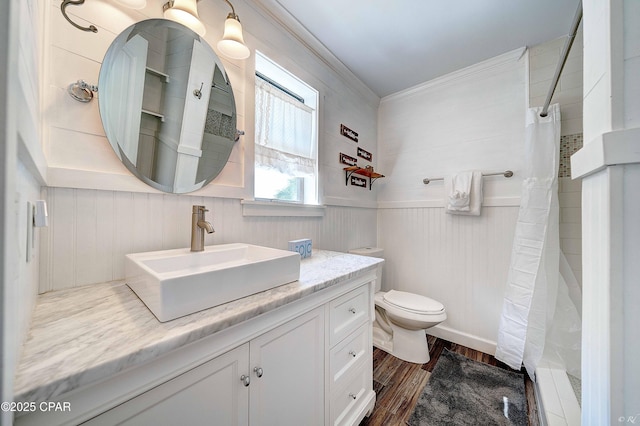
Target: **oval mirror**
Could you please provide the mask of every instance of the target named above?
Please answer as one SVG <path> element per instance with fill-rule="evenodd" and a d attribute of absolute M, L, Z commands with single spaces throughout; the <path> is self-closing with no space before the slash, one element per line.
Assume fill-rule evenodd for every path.
<path fill-rule="evenodd" d="M 215 178 L 225 165 L 237 138 L 235 101 L 229 80 L 218 57 L 204 39 L 182 24 L 163 19 L 151 19 L 136 23 L 118 35 L 107 51 L 99 75 L 99 109 L 106 135 L 112 147 L 125 166 L 142 181 L 159 190 L 172 193 L 185 193 L 199 189 Z"/>

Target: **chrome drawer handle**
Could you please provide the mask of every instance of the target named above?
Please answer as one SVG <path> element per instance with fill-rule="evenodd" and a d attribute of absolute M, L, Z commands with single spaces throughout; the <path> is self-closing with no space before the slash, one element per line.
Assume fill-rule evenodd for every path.
<path fill-rule="evenodd" d="M 257 377 L 259 378 L 263 376 L 263 369 L 259 367 L 255 367 L 253 371 L 255 372 Z"/>
<path fill-rule="evenodd" d="M 349 356 L 350 355 L 355 358 L 357 355 L 357 353 L 356 352 L 352 350 L 352 351 L 349 352 Z"/>
<path fill-rule="evenodd" d="M 349 397 L 350 397 L 355 400 L 356 398 L 357 400 L 357 395 L 353 393 L 349 393 Z"/>
<path fill-rule="evenodd" d="M 240 379 L 244 385 L 246 387 L 250 385 L 250 377 L 247 375 L 242 375 Z"/>
<path fill-rule="evenodd" d="M 356 309 L 354 307 L 350 307 L 352 308 L 349 308 L 349 313 L 350 311 L 353 315 L 354 314 L 356 313 Z"/>

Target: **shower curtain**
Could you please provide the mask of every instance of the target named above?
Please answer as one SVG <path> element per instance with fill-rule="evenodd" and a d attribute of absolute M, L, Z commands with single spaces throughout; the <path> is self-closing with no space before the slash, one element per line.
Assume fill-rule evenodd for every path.
<path fill-rule="evenodd" d="M 555 320 L 563 320 L 566 302 L 569 298 L 564 296 L 567 292 L 562 288 L 558 299 L 559 283 L 566 286 L 560 275 L 559 220 L 559 208 L 557 192 L 557 180 L 559 157 L 560 129 L 560 111 L 557 103 L 550 107 L 547 117 L 540 117 L 541 108 L 530 108 L 527 112 L 526 120 L 524 176 L 520 208 L 515 233 L 501 319 L 499 325 L 496 353 L 495 357 L 518 371 L 523 363 L 530 377 L 535 380 L 535 370 L 544 352 L 547 335 L 552 329 L 556 330 L 552 334 L 556 336 L 558 327 L 564 328 L 564 324 L 553 324 L 555 313 L 559 313 Z M 575 321 L 575 308 L 568 316 Z M 559 301 L 563 306 L 556 307 Z"/>

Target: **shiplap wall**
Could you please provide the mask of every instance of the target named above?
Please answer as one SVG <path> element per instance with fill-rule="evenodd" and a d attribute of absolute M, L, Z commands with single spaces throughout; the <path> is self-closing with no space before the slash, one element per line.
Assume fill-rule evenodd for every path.
<path fill-rule="evenodd" d="M 49 31 L 45 47 L 48 60 L 48 71 L 45 76 L 46 95 L 44 113 L 44 143 L 49 169 L 48 186 L 159 193 L 138 180 L 121 165 L 104 134 L 96 101 L 86 104 L 75 102 L 65 92 L 70 83 L 80 78 L 92 83 L 97 83 L 102 59 L 113 39 L 128 26 L 143 19 L 162 17 L 162 0 L 149 0 L 146 7 L 139 11 L 127 9 L 107 0 L 96 0 L 79 7 L 71 7 L 66 11 L 82 24 L 92 23 L 98 27 L 98 33 L 84 33 L 70 26 L 61 15 L 58 0 L 50 0 L 46 11 L 49 18 Z M 362 163 L 377 165 L 377 111 L 379 98 L 358 80 L 341 64 L 330 58 L 330 54 L 303 43 L 269 15 L 278 3 L 266 0 L 238 1 L 233 4 L 243 23 L 245 40 L 252 51 L 259 50 L 319 91 L 321 103 L 319 122 L 319 166 L 321 177 L 321 200 L 337 198 L 350 204 L 366 203 L 375 206 L 376 192 L 345 186 L 343 166 L 338 160 L 340 151 L 355 157 L 358 145 L 372 153 L 375 161 Z M 227 165 L 213 182 L 197 192 L 197 196 L 216 196 L 247 199 L 253 197 L 254 54 L 242 62 L 221 57 L 233 88 L 237 107 L 238 127 L 247 132 L 234 147 Z M 200 17 L 207 29 L 205 39 L 216 51 L 216 44 L 221 36 L 228 7 L 224 2 L 205 2 L 198 5 Z M 340 124 L 344 124 L 359 133 L 359 142 L 355 143 L 339 134 Z"/>
<path fill-rule="evenodd" d="M 379 187 L 378 242 L 385 250 L 386 261 L 383 270 L 383 287 L 414 292 L 442 302 L 447 310 L 448 319 L 429 333 L 490 353 L 494 351 L 518 209 L 522 178 L 518 175 L 522 167 L 524 144 L 524 120 L 526 104 L 526 58 L 521 51 L 514 51 L 381 100 L 379 119 L 379 150 L 382 157 L 381 168 L 390 175 Z M 443 182 L 422 183 L 423 177 L 438 177 L 468 169 L 487 171 L 514 170 L 514 178 L 484 177 L 485 203 L 480 217 L 451 216 L 443 213 Z"/>
<path fill-rule="evenodd" d="M 0 237 L 4 246 L 0 282 L 3 287 L 0 312 L 2 316 L 2 389 L 0 393 L 2 401 L 11 401 L 13 397 L 13 379 L 15 368 L 21 354 L 22 342 L 26 339 L 38 290 L 38 230 L 34 229 L 34 240 L 28 241 L 27 230 L 32 227 L 27 215 L 27 202 L 33 202 L 41 197 L 40 190 L 45 172 L 44 157 L 41 147 L 39 130 L 41 89 L 39 76 L 41 71 L 40 48 L 40 38 L 42 34 L 42 16 L 39 0 L 12 0 L 3 4 L 2 33 L 7 46 L 0 46 L 2 67 L 1 91 L 4 95 L 0 100 L 2 155 L 2 186 L 0 193 L 4 199 L 2 206 L 3 227 Z M 0 424 L 11 424 L 12 412 L 3 410 L 0 414 Z M 27 246 L 33 244 L 33 252 L 27 257 Z"/>
<path fill-rule="evenodd" d="M 519 173 L 522 167 L 524 150 L 524 112 L 526 105 L 526 55 L 519 49 L 382 99 L 379 111 L 379 134 L 380 170 L 389 176 L 379 183 L 378 203 L 382 207 L 397 207 L 410 203 L 432 203 L 432 206 L 441 206 L 444 195 L 442 180 L 423 185 L 423 178 L 438 178 L 465 170 L 478 170 L 489 172 L 512 170 L 515 174 L 513 178 L 495 177 L 484 177 L 485 201 L 490 200 L 500 204 L 518 202 L 522 179 Z"/>
<path fill-rule="evenodd" d="M 191 205 L 204 203 L 209 209 L 217 233 L 207 237 L 206 245 L 240 241 L 285 248 L 287 240 L 311 237 L 316 248 L 345 250 L 376 243 L 376 186 L 371 190 L 345 185 L 344 167 L 338 160 L 340 151 L 355 157 L 358 145 L 373 154 L 376 166 L 377 120 L 378 98 L 345 68 L 316 46 L 302 42 L 285 28 L 275 10 L 277 3 L 269 0 L 233 1 L 236 11 L 242 20 L 245 39 L 251 50 L 259 50 L 319 91 L 321 99 L 319 138 L 319 164 L 321 201 L 328 205 L 323 218 L 286 217 L 274 218 L 243 218 L 240 200 L 253 198 L 253 107 L 254 55 L 243 61 L 222 59 L 233 88 L 238 112 L 238 127 L 247 132 L 235 146 L 226 167 L 211 184 L 195 193 L 178 196 L 162 194 L 140 182 L 122 166 L 110 146 L 103 132 L 97 102 L 80 104 L 65 94 L 68 84 L 80 78 L 96 83 L 102 59 L 111 42 L 119 32 L 135 22 L 150 17 L 162 17 L 162 0 L 148 0 L 146 8 L 139 11 L 129 10 L 107 0 L 95 0 L 78 7 L 70 7 L 66 10 L 83 25 L 94 24 L 100 29 L 95 35 L 73 29 L 61 16 L 58 0 L 47 0 L 46 11 L 49 23 L 45 55 L 48 59 L 48 71 L 45 76 L 46 95 L 43 122 L 44 144 L 49 170 L 47 197 L 52 224 L 43 236 L 40 292 L 123 278 L 122 256 L 127 253 L 189 246 Z M 205 38 L 214 49 L 222 33 L 228 6 L 223 2 L 199 2 L 199 15 L 208 30 Z M 356 143 L 338 134 L 342 123 L 360 133 L 360 142 Z"/>

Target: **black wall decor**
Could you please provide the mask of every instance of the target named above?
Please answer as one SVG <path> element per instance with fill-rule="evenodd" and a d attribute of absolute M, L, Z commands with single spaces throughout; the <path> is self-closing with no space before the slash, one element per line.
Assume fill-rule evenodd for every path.
<path fill-rule="evenodd" d="M 342 153 L 340 153 L 340 163 L 350 166 L 354 166 L 357 165 L 357 159 L 346 154 Z"/>
<path fill-rule="evenodd" d="M 367 186 L 367 180 L 363 178 L 357 177 L 359 176 L 353 176 L 353 175 L 350 177 L 351 185 L 366 188 Z"/>
<path fill-rule="evenodd" d="M 358 142 L 358 133 L 350 129 L 343 124 L 341 124 L 340 127 L 340 134 L 356 142 Z"/>
<path fill-rule="evenodd" d="M 359 147 L 357 149 L 357 156 L 362 158 L 368 161 L 372 161 L 372 154 L 369 152 Z"/>

